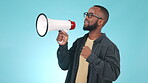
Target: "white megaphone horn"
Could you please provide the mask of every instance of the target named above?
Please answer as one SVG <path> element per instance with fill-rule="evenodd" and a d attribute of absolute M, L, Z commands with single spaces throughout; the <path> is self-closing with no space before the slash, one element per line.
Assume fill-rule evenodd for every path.
<path fill-rule="evenodd" d="M 39 14 L 36 20 L 36 28 L 37 32 L 40 37 L 44 37 L 47 33 L 48 31 L 61 30 L 68 32 L 66 31 L 71 30 L 75 28 L 76 24 L 74 21 L 69 21 L 61 20 L 47 19 L 46 15 L 42 13 L 40 14 Z"/>

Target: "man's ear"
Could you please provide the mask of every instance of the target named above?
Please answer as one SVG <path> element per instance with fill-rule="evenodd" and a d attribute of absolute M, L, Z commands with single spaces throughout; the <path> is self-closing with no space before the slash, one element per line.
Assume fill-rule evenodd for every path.
<path fill-rule="evenodd" d="M 97 25 L 103 25 L 104 24 L 104 20 L 100 19 L 99 19 L 97 23 L 99 24 Z"/>

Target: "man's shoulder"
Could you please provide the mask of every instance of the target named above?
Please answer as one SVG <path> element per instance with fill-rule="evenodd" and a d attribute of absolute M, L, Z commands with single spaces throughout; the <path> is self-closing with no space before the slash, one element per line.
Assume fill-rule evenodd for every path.
<path fill-rule="evenodd" d="M 85 35 L 76 39 L 76 41 L 81 41 L 87 38 L 88 34 L 85 34 Z"/>
<path fill-rule="evenodd" d="M 107 37 L 106 37 L 102 39 L 101 43 L 103 46 L 110 47 L 116 47 L 115 43 L 112 41 Z"/>

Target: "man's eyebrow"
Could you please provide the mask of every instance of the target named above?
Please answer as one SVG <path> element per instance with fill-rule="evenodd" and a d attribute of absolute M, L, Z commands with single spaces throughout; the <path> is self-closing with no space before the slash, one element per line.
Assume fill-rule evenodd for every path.
<path fill-rule="evenodd" d="M 94 12 L 90 12 L 88 13 L 92 13 Z"/>

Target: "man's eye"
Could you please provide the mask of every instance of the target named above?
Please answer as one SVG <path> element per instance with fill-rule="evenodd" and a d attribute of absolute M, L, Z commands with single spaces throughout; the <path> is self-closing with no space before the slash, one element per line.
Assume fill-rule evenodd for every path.
<path fill-rule="evenodd" d="M 94 14 L 89 14 L 89 16 L 92 16 Z"/>

